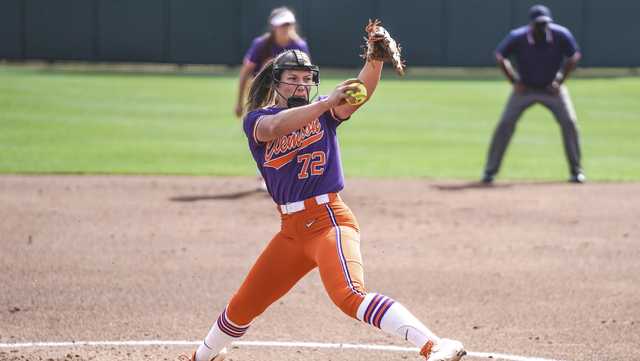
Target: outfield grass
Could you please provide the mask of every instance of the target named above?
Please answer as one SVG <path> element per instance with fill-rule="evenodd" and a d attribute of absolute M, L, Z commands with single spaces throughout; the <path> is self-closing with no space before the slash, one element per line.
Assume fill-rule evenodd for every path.
<path fill-rule="evenodd" d="M 236 91 L 236 79 L 232 76 L 135 75 L 100 73 L 41 71 L 0 66 L 0 173 L 115 173 L 140 174 L 254 175 L 255 171 L 239 122 L 231 113 Z M 476 179 L 480 176 L 490 136 L 508 95 L 509 88 L 503 80 L 415 80 L 385 76 L 374 98 L 349 121 L 340 127 L 340 138 L 346 176 L 393 177 L 414 177 Z M 571 79 L 570 87 L 579 118 L 585 169 L 590 180 L 640 180 L 640 77 L 603 79 Z M 504 162 L 500 179 L 565 179 L 568 175 L 559 128 L 548 111 L 537 105 L 524 114 Z M 325 93 L 338 82 L 338 78 L 324 78 L 320 93 Z"/>

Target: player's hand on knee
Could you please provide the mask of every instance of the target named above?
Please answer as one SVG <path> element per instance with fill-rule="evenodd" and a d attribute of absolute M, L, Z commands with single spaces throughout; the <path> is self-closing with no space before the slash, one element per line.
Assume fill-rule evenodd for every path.
<path fill-rule="evenodd" d="M 527 90 L 527 86 L 523 83 L 521 81 L 517 81 L 513 83 L 514 91 L 515 93 L 520 94 L 524 94 Z"/>
<path fill-rule="evenodd" d="M 242 104 L 237 104 L 234 108 L 234 112 L 237 117 L 240 117 L 242 115 L 243 111 L 243 109 Z"/>
<path fill-rule="evenodd" d="M 546 89 L 547 91 L 548 92 L 553 95 L 558 95 L 560 92 L 560 87 L 561 87 L 560 83 L 554 80 L 551 84 L 548 85 Z"/>

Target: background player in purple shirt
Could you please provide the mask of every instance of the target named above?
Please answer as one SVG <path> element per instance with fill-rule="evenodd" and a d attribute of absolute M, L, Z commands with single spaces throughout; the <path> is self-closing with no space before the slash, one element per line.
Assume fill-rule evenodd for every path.
<path fill-rule="evenodd" d="M 536 5 L 529 9 L 530 24 L 514 30 L 500 43 L 496 51 L 496 58 L 500 67 L 513 86 L 513 90 L 494 133 L 489 150 L 483 178 L 483 183 L 491 183 L 498 172 L 505 152 L 515 129 L 515 124 L 525 110 L 536 103 L 542 104 L 552 112 L 561 127 L 565 152 L 569 164 L 570 182 L 583 183 L 585 178 L 581 165 L 581 156 L 579 138 L 576 123 L 576 114 L 567 88 L 564 83 L 574 69 L 581 56 L 577 43 L 570 31 L 562 26 L 552 23 L 551 12 L 546 6 Z M 510 64 L 509 57 L 513 57 L 517 67 L 517 73 Z"/>
<path fill-rule="evenodd" d="M 319 71 L 306 54 L 298 50 L 288 50 L 267 62 L 253 80 L 249 94 L 244 126 L 251 152 L 267 183 L 268 189 L 281 215 L 281 229 L 272 239 L 256 261 L 242 284 L 192 357 L 194 361 L 220 360 L 224 355 L 226 345 L 245 334 L 253 320 L 287 292 L 305 275 L 317 267 L 324 286 L 332 301 L 347 315 L 409 341 L 421 349 L 420 353 L 429 361 L 458 361 L 465 353 L 461 342 L 438 337 L 398 302 L 382 294 L 367 292 L 364 286 L 359 227 L 354 215 L 338 194 L 344 185 L 337 135 L 337 128 L 362 106 L 348 105 L 349 91 L 355 89 L 357 83 L 363 83 L 369 96 L 373 95 L 380 79 L 383 62 L 368 59 L 356 79 L 345 80 L 328 95 L 310 103 L 312 90 L 319 84 Z M 368 46 L 372 47 L 378 40 L 370 34 Z"/>
<path fill-rule="evenodd" d="M 270 31 L 252 40 L 250 48 L 246 52 L 240 72 L 237 102 L 234 109 L 236 116 L 240 117 L 242 113 L 247 83 L 262 67 L 265 62 L 285 50 L 292 49 L 298 49 L 310 55 L 307 42 L 298 35 L 296 18 L 294 13 L 288 7 L 281 7 L 273 9 L 269 17 L 269 21 Z"/>

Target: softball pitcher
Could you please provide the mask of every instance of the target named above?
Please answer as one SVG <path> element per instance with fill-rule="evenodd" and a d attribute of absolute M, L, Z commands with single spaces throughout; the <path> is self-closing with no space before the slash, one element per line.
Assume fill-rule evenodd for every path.
<path fill-rule="evenodd" d="M 311 90 L 319 85 L 319 71 L 306 54 L 298 50 L 288 50 L 267 63 L 254 79 L 250 88 L 244 126 L 251 152 L 281 215 L 281 229 L 264 249 L 242 284 L 221 313 L 202 343 L 190 358 L 184 354 L 184 360 L 200 361 L 223 360 L 226 353 L 225 346 L 244 335 L 255 318 L 286 293 L 307 273 L 318 267 L 323 284 L 332 301 L 349 316 L 407 340 L 420 349 L 420 354 L 430 361 L 456 361 L 466 354 L 460 342 L 438 337 L 398 302 L 383 294 L 366 292 L 364 284 L 358 221 L 338 194 L 343 188 L 344 182 L 336 129 L 362 105 L 349 105 L 356 100 L 352 93 L 362 82 L 370 98 L 378 85 L 384 60 L 390 61 L 401 74 L 403 67 L 398 47 L 387 31 L 376 21 L 367 26 L 368 35 L 366 61 L 357 78 L 343 81 L 327 96 L 310 103 Z"/>

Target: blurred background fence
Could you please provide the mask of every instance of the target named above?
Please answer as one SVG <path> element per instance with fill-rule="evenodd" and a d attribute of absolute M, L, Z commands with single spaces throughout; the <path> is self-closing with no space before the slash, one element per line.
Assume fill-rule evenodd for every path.
<path fill-rule="evenodd" d="M 283 5 L 293 8 L 297 14 L 303 36 L 307 39 L 315 62 L 324 66 L 351 67 L 361 63 L 357 56 L 363 33 L 362 28 L 368 18 L 381 18 L 396 37 L 401 40 L 409 66 L 490 66 L 494 65 L 493 50 L 510 29 L 526 23 L 528 8 L 538 1 L 550 7 L 556 21 L 572 30 L 585 54 L 581 65 L 599 67 L 640 67 L 640 49 L 637 45 L 640 38 L 640 0 L 353 0 L 347 1 L 275 0 L 0 0 L 0 59 L 17 60 L 72 60 L 98 62 L 151 62 L 189 64 L 239 64 L 252 38 L 267 30 L 267 16 L 272 8 Z"/>

